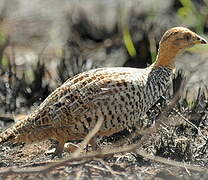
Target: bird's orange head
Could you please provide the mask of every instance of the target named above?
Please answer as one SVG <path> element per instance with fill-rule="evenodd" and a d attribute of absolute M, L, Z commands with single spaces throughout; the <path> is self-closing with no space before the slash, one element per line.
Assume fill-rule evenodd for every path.
<path fill-rule="evenodd" d="M 181 53 L 186 49 L 196 44 L 207 44 L 207 41 L 200 36 L 193 32 L 187 28 L 183 27 L 174 27 L 165 32 L 160 42 L 159 47 L 158 55 L 156 61 L 153 67 L 164 66 L 171 68 L 174 68 L 174 64 L 176 56 Z"/>

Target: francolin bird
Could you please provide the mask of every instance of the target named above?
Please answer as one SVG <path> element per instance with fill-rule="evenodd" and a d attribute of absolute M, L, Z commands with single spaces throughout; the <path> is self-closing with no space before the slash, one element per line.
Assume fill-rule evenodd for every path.
<path fill-rule="evenodd" d="M 187 28 L 181 27 L 174 27 L 165 32 L 159 44 L 159 49 L 156 61 L 150 66 L 144 69 L 120 67 L 112 67 L 100 68 L 81 73 L 69 79 L 46 98 L 44 102 L 32 113 L 25 119 L 16 123 L 11 127 L 0 134 L 0 144 L 8 141 L 33 143 L 42 141 L 50 138 L 58 141 L 54 156 L 61 155 L 66 141 L 71 140 L 79 140 L 84 138 L 95 125 L 99 118 L 103 119 L 102 126 L 96 135 L 103 136 L 109 136 L 126 128 L 135 126 L 136 122 L 148 111 L 151 106 L 155 104 L 158 100 L 165 92 L 170 81 L 172 72 L 174 68 L 174 63 L 177 55 L 181 53 L 186 49 L 196 44 L 207 44 L 207 42 L 201 37 Z"/>

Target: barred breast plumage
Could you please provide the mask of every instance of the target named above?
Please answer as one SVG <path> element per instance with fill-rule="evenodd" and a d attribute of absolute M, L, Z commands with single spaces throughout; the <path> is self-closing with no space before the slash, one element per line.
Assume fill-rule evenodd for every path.
<path fill-rule="evenodd" d="M 83 139 L 94 126 L 99 118 L 103 118 L 103 123 L 97 135 L 108 136 L 125 128 L 132 127 L 164 93 L 168 85 L 174 66 L 175 56 L 184 49 L 198 43 L 203 44 L 207 41 L 186 28 L 178 27 L 169 30 L 165 33 L 160 43 L 159 51 L 156 62 L 149 67 L 144 69 L 119 67 L 109 68 L 101 68 L 88 71 L 77 75 L 66 81 L 62 86 L 58 88 L 31 114 L 25 120 L 17 122 L 13 127 L 9 128 L 0 134 L 0 143 L 11 140 L 17 141 L 36 142 L 51 138 L 58 140 L 59 144 L 56 150 L 55 155 L 61 154 L 64 144 L 68 140 Z"/>

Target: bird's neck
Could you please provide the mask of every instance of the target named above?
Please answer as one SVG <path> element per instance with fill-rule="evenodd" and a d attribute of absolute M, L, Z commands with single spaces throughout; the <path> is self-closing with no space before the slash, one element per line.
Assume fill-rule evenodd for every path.
<path fill-rule="evenodd" d="M 174 48 L 170 49 L 172 48 L 170 47 L 163 46 L 159 48 L 158 54 L 156 60 L 154 64 L 154 67 L 159 67 L 163 66 L 171 69 L 174 69 L 175 67 L 174 63 L 175 63 L 176 56 L 180 53 L 180 49 Z"/>
<path fill-rule="evenodd" d="M 144 89 L 144 97 L 146 97 L 146 100 L 144 108 L 147 110 L 152 106 L 159 100 L 161 96 L 165 95 L 166 90 L 168 89 L 171 78 L 172 73 L 172 69 L 171 69 L 167 67 L 161 66 L 157 68 L 149 68 L 150 71 L 147 77 L 146 81 L 146 85 Z"/>

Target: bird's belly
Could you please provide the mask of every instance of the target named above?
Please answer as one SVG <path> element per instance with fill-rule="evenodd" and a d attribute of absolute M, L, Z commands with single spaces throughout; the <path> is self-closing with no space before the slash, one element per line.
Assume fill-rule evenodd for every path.
<path fill-rule="evenodd" d="M 133 97 L 125 98 L 121 98 L 123 97 L 115 95 L 109 99 L 98 101 L 91 105 L 89 110 L 82 116 L 78 118 L 75 122 L 76 122 L 71 129 L 74 133 L 87 133 L 94 128 L 96 124 L 99 119 L 103 120 L 103 122 L 98 134 L 102 136 L 108 136 L 112 134 L 120 131 L 126 128 L 128 128 L 134 126 L 137 121 L 138 121 L 142 114 L 140 109 L 141 109 L 139 102 Z"/>

